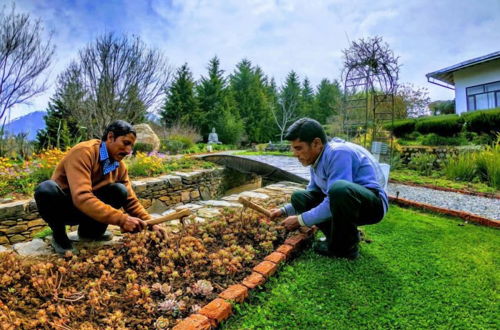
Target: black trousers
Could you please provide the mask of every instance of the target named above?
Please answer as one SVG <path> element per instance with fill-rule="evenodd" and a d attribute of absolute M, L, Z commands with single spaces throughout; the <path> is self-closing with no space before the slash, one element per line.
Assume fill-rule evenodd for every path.
<path fill-rule="evenodd" d="M 357 184 L 343 180 L 338 180 L 329 188 L 328 193 L 332 217 L 316 225 L 325 235 L 331 251 L 335 251 L 341 253 L 349 250 L 356 246 L 359 241 L 359 234 L 356 226 L 379 223 L 384 216 L 383 207 L 383 203 L 376 190 L 371 190 Z M 309 210 L 321 203 L 326 196 L 321 192 L 302 190 L 294 192 L 291 197 L 291 202 L 296 211 L 300 214 Z"/>
<path fill-rule="evenodd" d="M 53 231 L 55 238 L 67 238 L 65 230 L 65 225 L 78 225 L 78 232 L 79 236 L 89 238 L 98 238 L 104 233 L 108 225 L 104 223 L 99 222 L 88 216 L 75 207 L 72 201 L 70 190 L 62 190 L 54 180 L 48 180 L 41 183 L 35 190 L 35 200 L 41 217 L 46 221 Z M 125 205 L 128 194 L 126 187 L 120 183 L 112 183 L 94 192 L 94 195 L 103 202 L 117 209 Z"/>

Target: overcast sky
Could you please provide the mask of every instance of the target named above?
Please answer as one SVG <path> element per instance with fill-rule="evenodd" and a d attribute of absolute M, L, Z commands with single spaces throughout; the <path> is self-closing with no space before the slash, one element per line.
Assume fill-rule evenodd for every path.
<path fill-rule="evenodd" d="M 432 100 L 454 98 L 453 91 L 427 83 L 425 74 L 466 60 L 500 50 L 500 0 L 305 0 L 301 1 L 243 0 L 226 1 L 218 0 L 97 0 L 16 0 L 16 8 L 42 20 L 47 31 L 52 31 L 56 54 L 49 77 L 51 88 L 43 94 L 31 100 L 33 104 L 18 106 L 12 110 L 11 118 L 47 108 L 47 102 L 54 92 L 54 82 L 58 74 L 65 69 L 71 60 L 76 58 L 78 51 L 104 32 L 139 35 L 149 46 L 162 50 L 174 68 L 187 62 L 196 79 L 206 74 L 206 67 L 210 58 L 217 55 L 226 74 L 233 72 L 236 63 L 245 58 L 260 66 L 266 74 L 275 78 L 280 85 L 290 70 L 295 70 L 301 78 L 308 77 L 315 86 L 324 78 L 339 79 L 342 66 L 342 50 L 349 46 L 349 42 L 364 37 L 381 36 L 400 59 L 401 66 L 400 81 L 428 88 Z"/>

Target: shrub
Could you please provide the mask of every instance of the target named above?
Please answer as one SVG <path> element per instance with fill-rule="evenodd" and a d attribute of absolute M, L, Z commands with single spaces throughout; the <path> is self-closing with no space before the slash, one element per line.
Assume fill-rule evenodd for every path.
<path fill-rule="evenodd" d="M 422 134 L 434 133 L 443 136 L 450 136 L 454 135 L 458 133 L 462 130 L 463 120 L 460 116 L 456 115 L 443 115 L 441 116 L 427 117 L 418 119 L 415 125 L 415 129 Z"/>
<path fill-rule="evenodd" d="M 443 145 L 452 146 L 456 146 L 463 145 L 467 144 L 467 140 L 463 135 L 459 135 L 455 137 L 441 136 L 434 133 L 430 133 L 420 138 L 422 145 L 429 146 L 445 146 Z"/>
<path fill-rule="evenodd" d="M 163 140 L 161 143 L 161 150 L 163 151 L 167 151 L 171 154 L 177 154 L 190 149 L 194 147 L 195 145 L 191 139 L 187 136 L 181 135 L 171 135 L 167 140 Z"/>
<path fill-rule="evenodd" d="M 447 159 L 444 166 L 444 170 L 445 174 L 448 178 L 452 180 L 465 181 L 472 181 L 476 176 L 476 153 L 463 153 L 455 157 L 451 157 Z"/>
<path fill-rule="evenodd" d="M 436 166 L 437 162 L 437 158 L 434 154 L 426 153 L 427 154 L 422 153 L 418 153 L 413 156 L 408 164 L 409 168 L 417 171 L 423 175 L 430 176 L 434 170 Z"/>
<path fill-rule="evenodd" d="M 161 174 L 163 171 L 164 166 L 162 157 L 155 155 L 149 156 L 146 154 L 139 151 L 136 155 L 131 158 L 126 160 L 128 171 L 130 176 L 149 176 Z"/>
<path fill-rule="evenodd" d="M 492 109 L 479 111 L 475 111 L 463 114 L 462 117 L 465 122 L 465 126 L 467 131 L 479 133 L 484 133 L 488 134 L 492 137 L 500 128 L 500 108 L 495 108 L 497 109 Z"/>
<path fill-rule="evenodd" d="M 383 127 L 387 130 L 392 130 L 393 134 L 397 137 L 401 137 L 409 134 L 413 132 L 414 132 L 415 128 L 416 120 L 414 119 L 406 119 L 402 120 L 398 120 L 393 122 L 395 123 L 387 124 Z"/>
<path fill-rule="evenodd" d="M 139 142 L 135 144 L 133 150 L 135 155 L 137 152 L 148 153 L 152 151 L 153 149 L 153 145 L 147 143 L 143 143 Z"/>
<path fill-rule="evenodd" d="M 493 146 L 485 148 L 485 150 L 478 153 L 476 159 L 477 172 L 481 180 L 487 182 L 490 186 L 500 190 L 500 133 L 497 136 L 497 142 Z"/>

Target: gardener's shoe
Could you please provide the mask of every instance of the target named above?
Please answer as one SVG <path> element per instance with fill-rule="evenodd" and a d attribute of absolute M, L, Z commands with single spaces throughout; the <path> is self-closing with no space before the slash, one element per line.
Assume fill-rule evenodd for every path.
<path fill-rule="evenodd" d="M 315 241 L 313 244 L 313 248 L 315 252 L 321 255 L 337 258 L 343 258 L 351 260 L 355 259 L 359 256 L 359 252 L 358 245 L 356 244 L 346 249 L 340 250 L 334 250 L 330 249 L 326 240 L 322 241 Z"/>
<path fill-rule="evenodd" d="M 329 248 L 328 245 L 328 243 L 325 238 L 325 240 L 322 240 L 314 241 L 312 246 L 314 251 L 319 254 L 322 255 L 331 257 L 334 255 L 333 254 Z"/>
<path fill-rule="evenodd" d="M 77 251 L 73 246 L 71 241 L 67 238 L 65 239 L 67 240 L 61 239 L 57 239 L 57 240 L 53 237 L 51 241 L 51 245 L 54 249 L 57 254 L 64 255 L 69 251 L 76 255 Z"/>
<path fill-rule="evenodd" d="M 112 232 L 107 230 L 100 236 L 94 237 L 89 237 L 81 235 L 83 234 L 78 233 L 78 235 L 73 239 L 76 241 L 83 242 L 102 241 L 108 241 L 112 240 L 114 236 Z"/>

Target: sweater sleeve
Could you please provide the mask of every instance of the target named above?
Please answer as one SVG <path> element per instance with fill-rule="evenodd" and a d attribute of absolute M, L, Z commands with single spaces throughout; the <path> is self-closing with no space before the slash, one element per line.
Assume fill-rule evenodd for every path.
<path fill-rule="evenodd" d="M 118 182 L 124 184 L 127 190 L 128 194 L 127 200 L 124 207 L 125 211 L 132 216 L 137 217 L 143 220 L 148 220 L 152 218 L 139 201 L 135 193 L 132 188 L 129 176 L 128 175 L 128 171 L 125 165 L 122 163 L 119 165 L 124 167 L 123 174 L 119 179 L 118 177 Z"/>
<path fill-rule="evenodd" d="M 118 210 L 106 204 L 97 198 L 93 193 L 91 177 L 93 160 L 89 151 L 85 149 L 81 148 L 72 151 L 64 165 L 73 203 L 78 209 L 88 216 L 102 223 L 117 225 L 121 225 L 125 221 L 127 216 Z"/>
<path fill-rule="evenodd" d="M 340 149 L 333 152 L 332 156 L 327 164 L 325 164 L 328 172 L 327 181 L 327 190 L 338 180 L 344 180 L 352 182 L 352 168 L 353 162 L 352 155 L 349 151 Z M 310 226 L 323 222 L 332 217 L 330 206 L 329 195 L 327 191 L 326 196 L 320 204 L 308 211 L 301 214 L 301 218 L 305 225 Z"/>

